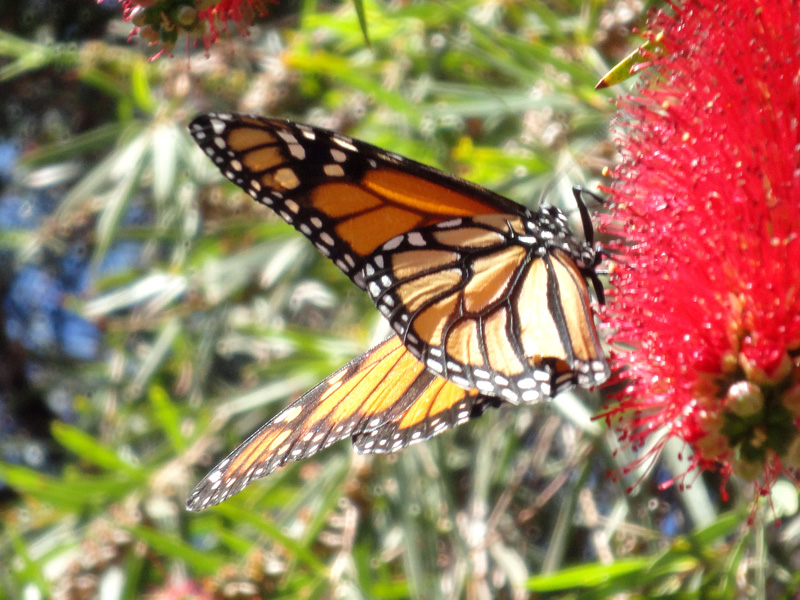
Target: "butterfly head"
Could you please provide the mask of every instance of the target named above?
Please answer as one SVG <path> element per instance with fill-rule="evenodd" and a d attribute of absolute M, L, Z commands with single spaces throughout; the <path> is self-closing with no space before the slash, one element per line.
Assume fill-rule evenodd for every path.
<path fill-rule="evenodd" d="M 537 231 L 537 235 L 543 244 L 543 249 L 548 252 L 558 249 L 567 253 L 577 265 L 583 276 L 592 282 L 599 303 L 604 304 L 604 297 L 603 286 L 597 275 L 598 267 L 605 257 L 604 249 L 600 244 L 594 242 L 594 234 L 591 222 L 583 202 L 579 200 L 583 225 L 583 239 L 577 236 L 570 227 L 567 217 L 560 209 L 547 203 L 542 203 L 530 222 Z"/>
<path fill-rule="evenodd" d="M 562 250 L 568 254 L 582 270 L 593 270 L 602 260 L 601 247 L 593 243 L 593 231 L 589 221 L 589 228 L 585 230 L 583 239 L 579 238 L 572 230 L 564 213 L 558 208 L 547 203 L 542 203 L 537 211 L 528 222 L 527 226 L 538 239 L 545 251 Z"/>

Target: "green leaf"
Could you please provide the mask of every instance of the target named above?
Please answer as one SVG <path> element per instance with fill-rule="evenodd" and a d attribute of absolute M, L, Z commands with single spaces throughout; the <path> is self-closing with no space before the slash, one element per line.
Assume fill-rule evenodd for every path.
<path fill-rule="evenodd" d="M 131 198 L 140 185 L 140 179 L 145 166 L 144 158 L 147 147 L 147 141 L 145 136 L 140 134 L 119 152 L 113 155 L 114 160 L 108 173 L 112 177 L 116 178 L 115 184 L 106 198 L 101 211 L 97 226 L 97 243 L 94 251 L 93 262 L 95 269 L 99 266 L 115 235 L 118 225 Z"/>
<path fill-rule="evenodd" d="M 182 324 L 179 319 L 175 318 L 167 321 L 158 333 L 157 337 L 151 346 L 146 358 L 142 363 L 131 383 L 132 394 L 138 396 L 153 376 L 163 365 L 174 344 L 178 338 L 182 328 Z"/>
<path fill-rule="evenodd" d="M 179 131 L 177 123 L 160 123 L 152 129 L 151 146 L 152 154 L 153 191 L 156 202 L 163 206 L 167 204 L 177 193 L 177 184 L 176 180 L 178 160 L 180 156 L 180 143 L 183 138 L 183 133 Z"/>
<path fill-rule="evenodd" d="M 224 566 L 225 560 L 213 554 L 196 550 L 173 534 L 165 533 L 151 528 L 140 526 L 134 526 L 130 530 L 133 534 L 162 556 L 182 560 L 194 570 L 207 574 L 215 574 Z"/>
<path fill-rule="evenodd" d="M 79 54 L 75 47 L 67 44 L 45 44 L 35 43 L 0 30 L 0 56 L 14 59 L 0 68 L 0 81 L 6 81 L 20 76 L 30 72 L 39 70 L 51 66 L 58 66 L 71 67 L 79 62 Z"/>
<path fill-rule="evenodd" d="M 173 449 L 177 453 L 183 452 L 187 445 L 187 441 L 181 433 L 181 424 L 182 418 L 180 410 L 171 400 L 164 388 L 155 385 L 150 388 L 148 396 L 153 410 L 153 415 L 155 419 L 168 438 Z"/>
<path fill-rule="evenodd" d="M 715 522 L 704 528 L 692 533 L 688 536 L 694 543 L 700 547 L 706 547 L 733 533 L 745 523 L 747 518 L 747 511 L 733 511 L 728 513 L 721 515 Z"/>
<path fill-rule="evenodd" d="M 153 113 L 157 107 L 158 104 L 152 92 L 148 78 L 148 74 L 152 73 L 148 62 L 141 57 L 133 62 L 130 74 L 131 80 L 131 90 L 134 101 L 139 108 L 149 113 Z"/>
<path fill-rule="evenodd" d="M 328 567 L 317 558 L 312 550 L 296 540 L 285 534 L 277 524 L 253 511 L 239 507 L 233 502 L 224 502 L 211 510 L 226 516 L 233 522 L 243 525 L 248 525 L 276 543 L 284 547 L 287 552 L 315 571 L 325 571 Z"/>
<path fill-rule="evenodd" d="M 55 439 L 64 447 L 88 462 L 109 471 L 126 473 L 131 476 L 138 477 L 143 474 L 143 470 L 121 459 L 115 450 L 103 445 L 90 435 L 73 426 L 56 421 L 52 425 L 52 433 Z"/>
<path fill-rule="evenodd" d="M 610 564 L 604 564 L 596 563 L 567 568 L 550 575 L 541 575 L 532 577 L 527 581 L 526 589 L 537 592 L 550 592 L 573 589 L 582 587 L 586 588 L 600 585 L 606 583 L 613 578 L 643 571 L 650 565 L 650 558 L 635 558 L 633 559 L 620 559 Z"/>
<path fill-rule="evenodd" d="M 354 5 L 358 18 L 360 27 L 363 34 L 365 43 L 369 48 L 371 45 L 368 33 L 368 28 L 365 11 L 364 7 L 363 0 L 353 0 Z"/>
<path fill-rule="evenodd" d="M 620 83 L 633 76 L 636 72 L 637 65 L 647 62 L 648 59 L 644 57 L 644 51 L 651 50 L 657 47 L 653 42 L 646 41 L 631 52 L 618 63 L 602 77 L 595 87 L 597 91 Z"/>
<path fill-rule="evenodd" d="M 0 463 L 0 478 L 10 487 L 18 492 L 36 497 L 41 502 L 66 511 L 82 511 L 88 506 L 96 507 L 121 498 L 131 491 L 131 482 L 129 478 L 90 477 L 86 476 L 74 480 L 58 479 L 21 466 Z"/>
<path fill-rule="evenodd" d="M 126 127 L 123 123 L 111 122 L 97 127 L 88 131 L 72 136 L 67 139 L 39 147 L 30 152 L 26 153 L 20 163 L 34 167 L 47 165 L 57 161 L 72 160 L 89 152 L 95 152 L 113 146 L 114 142 L 119 139 Z"/>

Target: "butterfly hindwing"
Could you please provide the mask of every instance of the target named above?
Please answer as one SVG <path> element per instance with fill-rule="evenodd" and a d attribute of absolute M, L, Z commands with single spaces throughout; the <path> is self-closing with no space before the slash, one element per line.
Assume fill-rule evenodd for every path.
<path fill-rule="evenodd" d="M 408 352 L 396 335 L 351 362 L 284 409 L 219 463 L 192 491 L 187 501 L 187 509 L 198 511 L 218 503 L 240 491 L 253 480 L 263 477 L 288 462 L 308 457 L 342 439 L 353 437 L 358 450 L 365 452 L 393 451 L 435 435 L 459 423 L 480 415 L 484 407 L 496 404 L 495 399 L 483 398 L 476 390 L 468 391 L 432 374 Z"/>
<path fill-rule="evenodd" d="M 364 270 L 367 291 L 409 349 L 432 371 L 468 389 L 503 398 L 512 403 L 531 402 L 553 396 L 560 391 L 576 384 L 588 387 L 606 380 L 608 373 L 592 318 L 587 287 L 579 267 L 572 258 L 579 247 L 567 228 L 560 223 L 561 213 L 549 206 L 525 218 L 515 215 L 481 215 L 444 222 L 391 239 L 369 258 Z"/>

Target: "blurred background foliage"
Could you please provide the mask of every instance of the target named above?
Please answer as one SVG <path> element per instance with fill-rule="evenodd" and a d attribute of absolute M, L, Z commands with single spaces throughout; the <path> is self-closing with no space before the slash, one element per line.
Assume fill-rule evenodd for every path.
<path fill-rule="evenodd" d="M 603 184 L 602 169 L 616 160 L 608 129 L 619 89 L 593 91 L 600 76 L 639 43 L 630 30 L 643 24 L 646 5 L 621 1 L 363 3 L 371 46 L 367 48 L 353 3 L 277 3 L 243 38 L 231 33 L 206 51 L 190 47 L 148 62 L 154 51 L 130 34 L 116 2 L 43 1 L 5 3 L 0 14 L 0 380 L 0 597 L 15 598 L 528 598 L 682 598 L 795 597 L 799 579 L 797 507 L 780 500 L 749 528 L 749 496 L 734 489 L 731 502 L 720 499 L 717 482 L 698 479 L 687 492 L 657 486 L 680 471 L 678 451 L 651 472 L 616 481 L 606 474 L 630 460 L 592 416 L 601 404 L 597 395 L 565 393 L 551 404 L 504 409 L 393 456 L 358 456 L 343 442 L 309 460 L 289 465 L 214 509 L 197 514 L 184 511 L 185 496 L 206 471 L 277 410 L 388 333 L 368 299 L 291 228 L 228 184 L 190 140 L 185 125 L 199 111 L 232 110 L 286 117 L 339 131 L 453 172 L 533 207 L 544 196 L 576 217 L 570 186 Z M 763 523 L 784 514 L 783 528 Z"/>

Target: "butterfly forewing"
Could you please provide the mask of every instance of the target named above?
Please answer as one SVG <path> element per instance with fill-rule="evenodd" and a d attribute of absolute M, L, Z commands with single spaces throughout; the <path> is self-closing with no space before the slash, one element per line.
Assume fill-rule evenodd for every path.
<path fill-rule="evenodd" d="M 192 491 L 187 501 L 187 509 L 198 511 L 218 503 L 242 490 L 251 481 L 263 477 L 288 462 L 308 457 L 338 441 L 352 436 L 357 449 L 362 452 L 392 452 L 415 442 L 424 440 L 481 414 L 485 408 L 497 404 L 495 399 L 482 397 L 476 390 L 466 390 L 432 374 L 406 349 L 396 335 L 352 361 L 279 413 L 216 466 Z"/>
<path fill-rule="evenodd" d="M 384 453 L 393 452 L 414 443 L 428 439 L 446 430 L 480 416 L 487 408 L 499 406 L 501 402 L 498 399 L 480 394 L 475 390 L 465 390 L 443 378 L 434 376 L 429 371 L 423 370 L 429 381 L 413 402 L 401 410 L 394 410 L 394 416 L 386 423 L 377 428 L 353 436 L 353 443 L 357 451 L 363 453 Z M 426 379 L 420 374 L 419 381 Z"/>
<path fill-rule="evenodd" d="M 268 206 L 310 239 L 321 253 L 329 258 L 359 286 L 364 287 L 358 276 L 365 258 L 388 240 L 402 233 L 457 217 L 518 210 L 522 207 L 494 193 L 421 164 L 384 151 L 368 144 L 328 131 L 282 120 L 243 115 L 210 114 L 197 116 L 189 126 L 195 140 L 228 178 L 258 201 Z"/>

